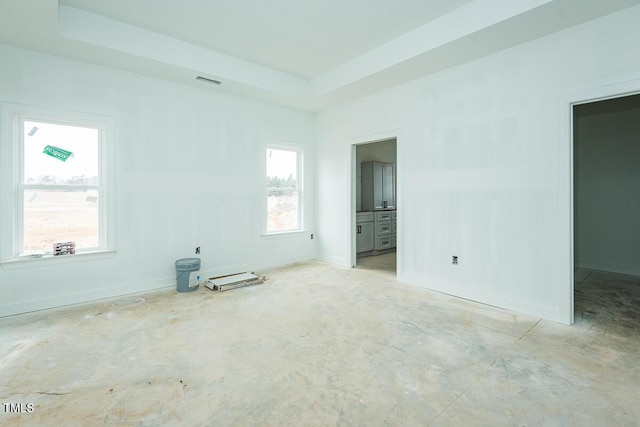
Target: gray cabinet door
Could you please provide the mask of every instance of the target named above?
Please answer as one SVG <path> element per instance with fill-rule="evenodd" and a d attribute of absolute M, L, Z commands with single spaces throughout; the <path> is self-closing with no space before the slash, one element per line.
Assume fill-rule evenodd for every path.
<path fill-rule="evenodd" d="M 367 222 L 363 223 L 357 224 L 356 245 L 356 251 L 357 253 L 369 251 L 374 250 L 375 246 L 374 235 L 374 222 Z"/>
<path fill-rule="evenodd" d="M 385 209 L 395 209 L 396 205 L 395 196 L 395 164 L 369 161 L 370 162 L 363 162 L 361 166 L 361 181 L 362 209 L 370 211 Z"/>
<path fill-rule="evenodd" d="M 387 209 L 395 208 L 395 165 L 391 163 L 382 163 L 382 202 L 383 208 Z"/>
<path fill-rule="evenodd" d="M 384 172 L 383 164 L 378 162 L 373 162 L 372 166 L 373 196 L 374 209 L 382 209 L 383 207 L 384 184 L 385 182 L 383 174 Z"/>

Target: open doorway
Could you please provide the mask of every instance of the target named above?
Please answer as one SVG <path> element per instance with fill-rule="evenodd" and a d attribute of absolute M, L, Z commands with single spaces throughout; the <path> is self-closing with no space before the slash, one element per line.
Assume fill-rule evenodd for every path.
<path fill-rule="evenodd" d="M 640 314 L 637 309 L 640 305 L 640 94 L 620 97 L 573 105 L 573 155 L 574 187 L 573 192 L 574 222 L 574 323 L 613 329 L 620 332 L 640 329 Z"/>
<path fill-rule="evenodd" d="M 397 138 L 390 138 L 373 142 L 369 142 L 355 145 L 355 188 L 353 192 L 355 210 L 353 214 L 355 218 L 355 258 L 354 267 L 389 272 L 395 275 L 397 270 L 397 258 L 396 254 L 397 240 Z"/>

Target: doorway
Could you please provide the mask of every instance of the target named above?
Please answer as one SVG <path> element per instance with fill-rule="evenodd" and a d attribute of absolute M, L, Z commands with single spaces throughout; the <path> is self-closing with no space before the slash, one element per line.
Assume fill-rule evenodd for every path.
<path fill-rule="evenodd" d="M 397 137 L 361 143 L 353 145 L 353 180 L 352 197 L 353 215 L 355 219 L 355 235 L 352 262 L 353 267 L 392 273 L 396 276 L 397 268 L 397 183 Z"/>
<path fill-rule="evenodd" d="M 640 316 L 636 313 L 640 300 L 640 94 L 636 94 L 576 104 L 572 105 L 573 147 L 573 211 L 574 317 L 575 323 L 595 323 L 608 328 L 640 328 Z"/>

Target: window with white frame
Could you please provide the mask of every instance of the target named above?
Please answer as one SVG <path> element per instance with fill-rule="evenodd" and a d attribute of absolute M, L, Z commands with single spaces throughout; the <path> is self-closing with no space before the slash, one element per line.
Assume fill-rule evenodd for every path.
<path fill-rule="evenodd" d="M 14 201 L 13 212 L 10 213 L 13 239 L 10 259 L 33 254 L 56 255 L 56 245 L 73 242 L 73 250 L 69 251 L 69 245 L 62 253 L 83 253 L 109 249 L 107 229 L 108 196 L 106 190 L 106 140 L 108 121 L 101 117 L 82 114 L 42 114 L 42 110 L 16 109 L 10 116 L 13 133 L 13 186 L 10 190 Z M 5 257 L 9 250 L 4 246 Z"/>
<path fill-rule="evenodd" d="M 272 233 L 302 230 L 302 149 L 275 147 L 266 147 L 266 188 L 267 204 L 266 233 Z"/>

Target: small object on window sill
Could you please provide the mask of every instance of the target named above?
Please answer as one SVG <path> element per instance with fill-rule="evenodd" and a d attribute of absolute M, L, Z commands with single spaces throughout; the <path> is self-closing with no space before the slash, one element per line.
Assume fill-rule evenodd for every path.
<path fill-rule="evenodd" d="M 69 241 L 67 242 L 57 242 L 53 243 L 53 255 L 56 256 L 64 255 L 75 254 L 75 241 Z"/>
<path fill-rule="evenodd" d="M 44 255 L 44 253 L 34 253 L 29 255 L 31 256 L 29 257 L 34 258 L 42 258 Z"/>

